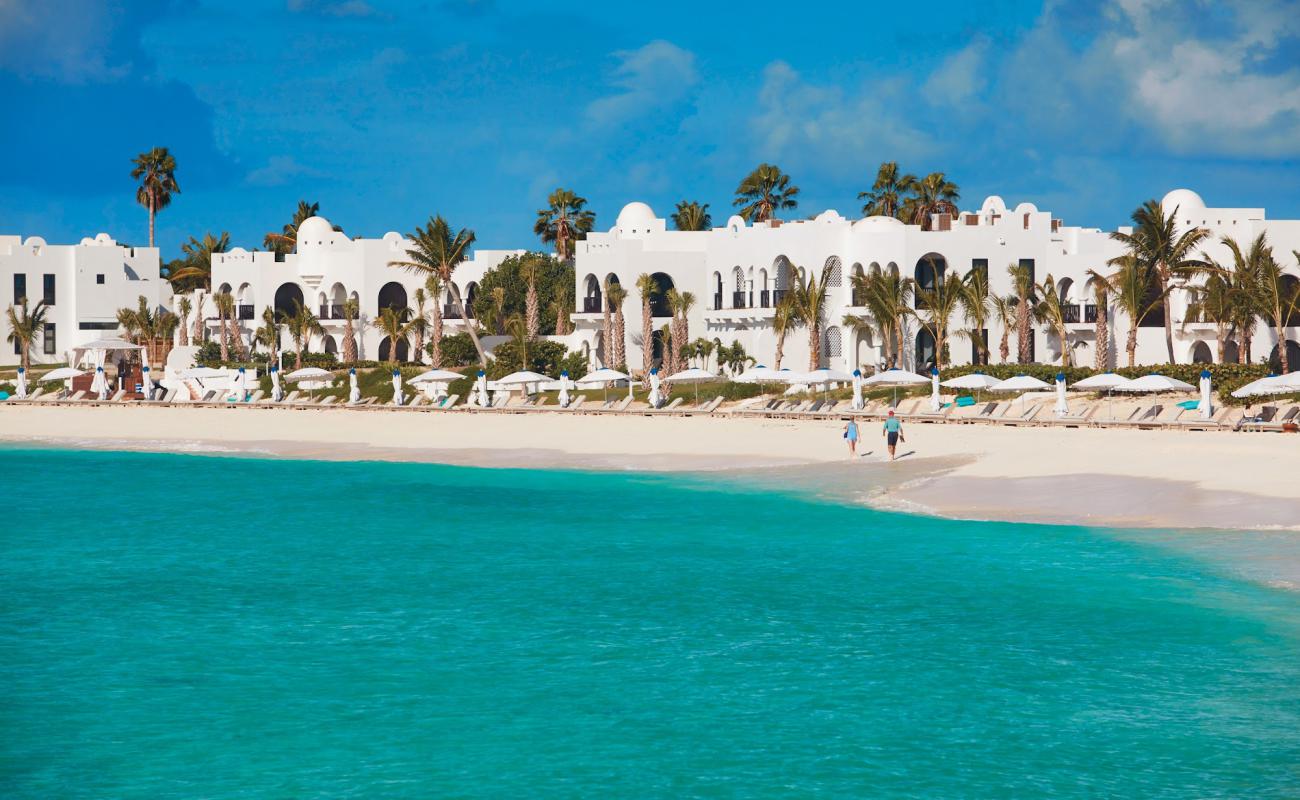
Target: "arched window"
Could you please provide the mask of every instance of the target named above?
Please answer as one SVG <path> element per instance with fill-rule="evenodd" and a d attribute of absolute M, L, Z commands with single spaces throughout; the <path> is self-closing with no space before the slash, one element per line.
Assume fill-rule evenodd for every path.
<path fill-rule="evenodd" d="M 305 299 L 301 289 L 296 283 L 285 283 L 278 288 L 274 297 L 274 308 L 277 314 L 291 315 L 296 313 L 296 306 L 305 306 Z"/>
<path fill-rule="evenodd" d="M 826 262 L 830 269 L 826 284 L 828 288 L 839 288 L 843 286 L 842 264 L 841 260 L 836 256 L 831 256 Z"/>
<path fill-rule="evenodd" d="M 403 285 L 397 282 L 389 282 L 382 287 L 378 293 L 377 314 L 387 307 L 399 312 L 408 308 L 407 294 Z"/>
<path fill-rule="evenodd" d="M 599 279 L 594 274 L 589 274 L 584 281 L 584 293 L 582 309 L 583 313 L 600 313 L 602 310 L 602 301 L 603 293 Z"/>
<path fill-rule="evenodd" d="M 927 370 L 935 364 L 935 340 L 929 331 L 923 328 L 916 334 L 915 359 L 915 366 L 917 370 L 923 369 Z"/>
<path fill-rule="evenodd" d="M 712 309 L 723 309 L 723 292 L 722 277 L 720 273 L 715 271 L 712 275 L 713 300 Z"/>
<path fill-rule="evenodd" d="M 738 265 L 733 268 L 731 276 L 732 290 L 732 308 L 746 308 L 751 305 L 747 291 L 745 271 Z"/>
<path fill-rule="evenodd" d="M 397 341 L 397 356 L 396 360 L 400 362 L 405 362 L 409 360 L 409 343 L 405 337 L 400 337 Z M 378 355 L 378 360 L 383 361 L 391 360 L 390 352 L 392 343 L 390 337 L 384 337 L 379 346 Z"/>
<path fill-rule="evenodd" d="M 465 299 L 466 307 L 466 314 L 470 319 L 474 319 L 476 314 L 475 309 L 475 304 L 479 294 L 479 285 L 475 282 L 471 281 L 466 288 L 466 295 Z"/>
<path fill-rule="evenodd" d="M 843 353 L 842 346 L 842 334 L 841 329 L 837 326 L 829 326 L 825 331 L 821 362 L 820 366 L 831 366 L 832 360 L 842 358 Z"/>
<path fill-rule="evenodd" d="M 333 335 L 326 335 L 322 341 L 322 349 L 324 353 L 337 355 L 338 351 L 338 346 Z"/>
<path fill-rule="evenodd" d="M 860 307 L 865 304 L 865 299 L 859 287 L 860 282 L 865 276 L 863 266 L 859 263 L 854 263 L 851 268 L 851 306 Z"/>
<path fill-rule="evenodd" d="M 1288 363 L 1288 368 L 1293 371 L 1300 369 L 1300 344 L 1291 340 L 1285 340 L 1285 344 Z M 1270 354 L 1269 361 L 1270 370 L 1274 373 L 1282 373 L 1280 353 L 1281 342 L 1279 345 L 1274 346 Z"/>
<path fill-rule="evenodd" d="M 1229 339 L 1225 344 L 1224 363 L 1238 363 L 1240 355 L 1239 346 L 1235 340 Z"/>
<path fill-rule="evenodd" d="M 792 279 L 792 266 L 789 260 L 784 256 L 778 256 L 774 262 L 773 269 L 775 276 L 775 289 L 778 293 L 782 293 L 791 289 Z M 776 297 L 778 302 L 781 297 Z"/>
<path fill-rule="evenodd" d="M 1211 350 L 1208 344 L 1203 341 L 1197 341 L 1192 348 L 1191 353 L 1191 362 L 1194 363 L 1206 364 L 1213 363 L 1213 358 Z"/>
<path fill-rule="evenodd" d="M 250 284 L 245 283 L 238 289 L 236 314 L 238 320 L 253 320 L 255 311 L 255 298 L 253 290 Z"/>
<path fill-rule="evenodd" d="M 933 291 L 938 284 L 943 280 L 947 265 L 944 257 L 936 253 L 929 253 L 919 259 L 914 270 L 914 278 L 918 295 L 914 300 L 914 308 L 921 308 L 923 303 L 918 294 L 923 291 Z"/>
<path fill-rule="evenodd" d="M 666 273 L 656 272 L 651 276 L 656 286 L 656 290 L 650 300 L 651 313 L 652 317 L 671 317 L 672 313 L 667 296 L 668 292 L 674 288 L 674 284 L 671 278 Z"/>

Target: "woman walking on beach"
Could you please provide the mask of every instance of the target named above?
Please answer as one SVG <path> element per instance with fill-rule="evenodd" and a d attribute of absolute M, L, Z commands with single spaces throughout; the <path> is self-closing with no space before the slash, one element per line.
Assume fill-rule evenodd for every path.
<path fill-rule="evenodd" d="M 883 430 L 885 436 L 887 440 L 888 450 L 891 461 L 895 459 L 896 446 L 899 441 L 905 441 L 902 430 L 901 421 L 895 416 L 895 412 L 891 408 L 884 423 Z"/>
<path fill-rule="evenodd" d="M 856 422 L 851 419 L 847 422 L 844 431 L 844 437 L 847 441 L 850 458 L 851 461 L 856 455 L 856 443 L 859 437 L 859 431 Z"/>

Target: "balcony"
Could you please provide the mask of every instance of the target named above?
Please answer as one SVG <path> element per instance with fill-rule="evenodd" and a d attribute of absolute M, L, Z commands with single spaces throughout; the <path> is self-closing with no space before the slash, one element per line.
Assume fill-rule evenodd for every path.
<path fill-rule="evenodd" d="M 1063 321 L 1068 324 L 1075 324 L 1079 322 L 1080 318 L 1080 306 L 1077 304 L 1070 304 L 1061 306 Z"/>
<path fill-rule="evenodd" d="M 237 309 L 237 318 L 240 320 L 254 320 L 254 306 L 250 304 L 240 304 Z"/>
<path fill-rule="evenodd" d="M 774 305 L 779 305 L 789 294 L 789 290 L 773 290 L 773 301 Z"/>
<path fill-rule="evenodd" d="M 601 300 L 603 299 L 599 296 L 589 296 L 583 298 L 582 313 L 602 313 Z"/>
<path fill-rule="evenodd" d="M 443 318 L 449 320 L 459 320 L 463 318 L 458 307 L 452 303 L 448 303 L 444 305 Z M 468 315 L 473 319 L 473 314 L 471 313 Z"/>
<path fill-rule="evenodd" d="M 1096 324 L 1098 317 L 1098 306 L 1091 304 L 1084 305 L 1084 322 L 1090 324 Z"/>
<path fill-rule="evenodd" d="M 713 294 L 713 300 L 712 309 L 718 310 L 723 308 L 723 294 L 720 292 Z"/>
<path fill-rule="evenodd" d="M 738 309 L 748 308 L 750 304 L 748 301 L 747 293 L 742 291 L 733 292 L 732 303 L 732 307 Z"/>

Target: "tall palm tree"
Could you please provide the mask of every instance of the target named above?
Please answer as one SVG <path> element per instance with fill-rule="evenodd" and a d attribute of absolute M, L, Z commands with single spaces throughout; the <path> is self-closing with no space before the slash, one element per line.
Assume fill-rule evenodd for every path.
<path fill-rule="evenodd" d="M 935 214 L 947 213 L 955 215 L 958 211 L 955 203 L 960 197 L 958 186 L 947 179 L 943 172 L 935 172 L 915 181 L 912 187 L 914 195 L 906 200 L 904 206 L 905 217 L 912 223 L 920 225 L 923 230 L 929 230 L 931 225 L 931 216 Z"/>
<path fill-rule="evenodd" d="M 556 288 L 550 311 L 555 315 L 556 321 L 555 329 L 556 335 L 565 336 L 573 332 L 570 320 L 570 315 L 573 303 L 572 286 L 566 283 L 562 283 Z"/>
<path fill-rule="evenodd" d="M 1032 356 L 1032 343 L 1033 329 L 1030 324 L 1035 298 L 1035 286 L 1031 272 L 1027 265 L 1013 263 L 1007 266 L 1017 300 L 1015 320 L 1015 330 L 1017 338 L 1017 362 L 1023 364 L 1030 363 Z"/>
<path fill-rule="evenodd" d="M 712 218 L 708 211 L 709 204 L 701 204 L 697 202 L 683 200 L 676 204 L 676 210 L 672 216 L 675 228 L 680 231 L 705 231 L 710 229 L 712 225 Z"/>
<path fill-rule="evenodd" d="M 269 232 L 264 236 L 263 247 L 279 255 L 290 254 L 296 250 L 298 229 L 303 222 L 311 217 L 319 215 L 320 206 L 318 202 L 310 203 L 304 200 L 300 200 L 290 222 L 284 225 L 280 232 Z M 334 224 L 333 229 L 341 232 L 343 228 Z"/>
<path fill-rule="evenodd" d="M 1011 334 L 1017 331 L 1017 314 L 1020 304 L 1018 295 L 1008 295 L 1004 296 L 992 295 L 990 301 L 994 318 L 997 322 L 1001 330 L 999 349 L 999 355 L 1000 363 L 1007 364 L 1010 354 L 1009 339 Z"/>
<path fill-rule="evenodd" d="M 177 301 L 177 313 L 179 325 L 179 337 L 178 344 L 183 347 L 188 346 L 189 340 L 188 321 L 193 309 L 191 300 L 186 296 L 181 296 Z"/>
<path fill-rule="evenodd" d="M 573 251 L 573 243 L 584 238 L 595 226 L 595 212 L 586 209 L 587 200 L 569 189 L 557 188 L 547 197 L 547 207 L 538 211 L 534 231 L 545 244 L 555 243 L 557 257 L 562 260 L 571 259 Z"/>
<path fill-rule="evenodd" d="M 1291 372 L 1287 351 L 1285 328 L 1292 323 L 1297 312 L 1300 308 L 1300 283 L 1286 274 L 1281 264 L 1273 257 L 1272 250 L 1265 242 L 1265 233 L 1260 233 L 1251 251 L 1258 249 L 1263 251 L 1257 276 L 1259 307 L 1275 331 L 1282 375 Z M 1296 254 L 1299 261 L 1300 254 Z"/>
<path fill-rule="evenodd" d="M 474 304 L 474 308 L 479 321 L 486 330 L 496 335 L 503 335 L 506 319 L 506 300 L 504 287 L 499 286 L 493 288 L 488 295 L 479 295 Z"/>
<path fill-rule="evenodd" d="M 312 335 L 323 335 L 324 330 L 317 317 L 310 308 L 295 299 L 293 312 L 281 312 L 281 319 L 295 344 L 295 370 L 302 368 L 303 358 L 310 341 Z"/>
<path fill-rule="evenodd" d="M 902 275 L 896 265 L 891 264 L 884 268 L 873 264 L 867 272 L 853 277 L 853 287 L 879 328 L 882 342 L 882 352 L 887 352 L 891 366 L 899 366 L 900 362 L 907 317 L 912 313 L 912 301 L 915 291 L 915 280 Z"/>
<path fill-rule="evenodd" d="M 1126 345 L 1128 367 L 1134 367 L 1136 360 L 1137 334 L 1141 319 L 1164 302 L 1164 292 L 1158 288 L 1158 279 L 1150 262 L 1134 254 L 1130 253 L 1112 260 L 1112 264 L 1118 268 L 1107 279 L 1117 307 L 1128 317 L 1129 323 Z"/>
<path fill-rule="evenodd" d="M 1227 270 L 1220 273 L 1218 264 L 1211 262 L 1213 268 L 1201 283 L 1188 285 L 1187 290 L 1190 297 L 1184 322 L 1211 322 L 1215 327 L 1217 362 L 1226 363 L 1226 347 L 1237 313 L 1238 294 L 1231 275 Z"/>
<path fill-rule="evenodd" d="M 1146 262 L 1154 273 L 1162 300 L 1165 333 L 1169 362 L 1176 363 L 1173 341 L 1170 299 L 1174 279 L 1188 276 L 1205 267 L 1204 261 L 1195 256 L 1195 251 L 1210 234 L 1206 229 L 1195 228 L 1179 233 L 1175 218 L 1179 207 L 1174 208 L 1166 215 L 1160 201 L 1152 199 L 1146 202 L 1132 213 L 1133 229 L 1131 233 L 1117 231 L 1110 234 L 1111 239 L 1123 243 L 1128 250 L 1128 254 Z M 1112 266 L 1118 266 L 1119 256 L 1110 262 Z"/>
<path fill-rule="evenodd" d="M 732 205 L 740 208 L 739 215 L 749 222 L 762 222 L 776 218 L 779 211 L 797 208 L 799 188 L 791 184 L 791 179 L 775 165 L 763 163 L 742 180 L 735 191 L 736 197 Z"/>
<path fill-rule="evenodd" d="M 1094 367 L 1097 372 L 1105 371 L 1109 365 L 1110 332 L 1109 327 L 1109 301 L 1111 286 L 1106 276 L 1095 270 L 1089 269 L 1087 273 L 1089 285 L 1092 287 L 1096 317 L 1094 325 L 1095 336 Z"/>
<path fill-rule="evenodd" d="M 519 369 L 524 370 L 530 369 L 531 365 L 528 358 L 528 345 L 531 338 L 528 333 L 527 322 L 524 317 L 516 313 L 509 316 L 505 323 L 505 329 L 520 353 Z"/>
<path fill-rule="evenodd" d="M 1240 338 L 1239 363 L 1250 363 L 1253 334 L 1260 319 L 1270 315 L 1264 287 L 1274 257 L 1262 234 L 1244 249 L 1234 238 L 1225 236 L 1221 240 L 1232 256 L 1232 264 L 1223 265 L 1203 255 L 1195 272 L 1207 278 L 1201 287 L 1188 286 L 1193 296 L 1193 310 L 1197 316 L 1204 317 L 1217 313 Z"/>
<path fill-rule="evenodd" d="M 47 308 L 43 302 L 38 302 L 34 308 L 29 308 L 28 299 L 23 297 L 16 306 L 11 304 L 7 309 L 6 316 L 10 331 L 6 338 L 9 343 L 17 345 L 20 351 L 21 365 L 25 371 L 30 365 L 30 350 L 37 337 L 43 337 Z M 21 314 L 17 313 L 20 308 Z"/>
<path fill-rule="evenodd" d="M 607 278 L 603 285 L 604 301 L 602 305 L 602 340 L 604 349 L 605 367 L 614 368 L 616 364 L 614 352 L 613 337 L 612 301 L 609 297 L 609 291 L 614 282 Z"/>
<path fill-rule="evenodd" d="M 230 234 L 224 231 L 217 237 L 210 232 L 206 232 L 201 240 L 191 236 L 188 242 L 182 245 L 182 257 L 180 265 L 173 269 L 167 277 L 175 292 L 184 292 L 195 288 L 211 290 L 212 255 L 226 252 L 230 246 Z"/>
<path fill-rule="evenodd" d="M 618 283 L 611 283 L 606 290 L 606 303 L 614 308 L 612 335 L 613 355 L 613 368 L 622 370 L 626 369 L 626 353 L 625 349 L 626 337 L 623 304 L 629 293 Z"/>
<path fill-rule="evenodd" d="M 828 262 L 823 266 L 820 276 L 809 275 L 806 283 L 800 281 L 794 294 L 795 302 L 798 309 L 798 319 L 808 326 L 810 369 L 815 371 L 820 365 L 821 338 L 827 301 L 827 285 L 832 269 L 832 264 Z"/>
<path fill-rule="evenodd" d="M 280 325 L 274 310 L 271 306 L 266 306 L 261 314 L 262 325 L 254 333 L 254 338 L 257 343 L 265 346 L 268 354 L 268 362 L 273 363 L 277 362 L 280 333 Z"/>
<path fill-rule="evenodd" d="M 414 291 L 413 296 L 415 307 L 409 325 L 409 330 L 414 335 L 413 350 L 413 360 L 419 364 L 423 364 L 424 339 L 430 328 L 429 314 L 426 309 L 429 297 L 423 287 L 417 287 Z"/>
<path fill-rule="evenodd" d="M 963 317 L 968 327 L 962 334 L 971 341 L 976 364 L 989 364 L 989 353 L 985 334 L 992 307 L 986 269 L 973 269 L 962 278 L 960 302 L 963 310 Z"/>
<path fill-rule="evenodd" d="M 929 289 L 916 289 L 916 296 L 920 309 L 926 313 L 920 320 L 923 327 L 930 332 L 935 344 L 935 364 L 940 367 L 947 363 L 948 330 L 952 316 L 963 302 L 966 294 L 962 279 L 954 272 L 949 271 Z"/>
<path fill-rule="evenodd" d="M 443 285 L 437 274 L 431 274 L 426 277 L 425 284 L 425 289 L 432 300 L 430 315 L 430 347 L 431 367 L 442 368 L 442 355 L 441 346 L 444 333 L 444 326 L 442 312 Z"/>
<path fill-rule="evenodd" d="M 235 299 L 229 292 L 220 292 L 213 296 L 213 302 L 218 314 L 220 325 L 220 355 L 222 363 L 228 363 L 230 359 L 230 338 L 228 321 L 235 311 Z"/>
<path fill-rule="evenodd" d="M 1061 298 L 1054 278 L 1049 272 L 1042 283 L 1037 285 L 1036 290 L 1040 298 L 1035 305 L 1035 318 L 1047 323 L 1056 334 L 1061 345 L 1061 368 L 1070 367 L 1072 355 L 1066 318 L 1066 305 Z"/>
<path fill-rule="evenodd" d="M 864 216 L 886 216 L 900 218 L 905 202 L 914 189 L 917 179 L 913 174 L 901 174 L 897 162 L 890 161 L 880 164 L 871 190 L 858 193 L 858 199 L 865 201 L 861 211 Z"/>
<path fill-rule="evenodd" d="M 206 322 L 204 317 L 205 297 L 203 290 L 200 289 L 195 292 L 195 306 L 193 327 L 191 335 L 191 338 L 194 343 L 206 342 L 207 338 Z"/>
<path fill-rule="evenodd" d="M 642 329 L 643 375 L 648 376 L 653 364 L 652 298 L 658 291 L 658 285 L 651 274 L 643 273 L 636 279 L 636 286 L 642 302 Z"/>
<path fill-rule="evenodd" d="M 389 266 L 396 266 L 424 275 L 436 274 L 442 283 L 450 288 L 454 301 L 478 355 L 481 367 L 487 368 L 486 354 L 479 339 L 477 331 L 468 316 L 459 289 L 452 279 L 455 269 L 466 260 L 476 237 L 473 231 L 463 228 L 454 234 L 444 218 L 440 215 L 431 218 L 424 228 L 418 227 L 410 237 L 414 246 L 406 251 L 410 260 L 389 262 Z"/>
<path fill-rule="evenodd" d="M 410 308 L 397 309 L 392 307 L 385 307 L 380 310 L 379 315 L 371 320 L 371 324 L 388 338 L 390 346 L 388 361 L 396 366 L 398 362 L 398 342 L 406 337 L 411 330 L 410 313 Z"/>
<path fill-rule="evenodd" d="M 530 339 L 536 339 L 540 332 L 540 305 L 537 288 L 537 281 L 539 274 L 539 259 L 533 258 L 524 258 L 520 265 L 520 272 L 526 282 L 525 313 L 525 319 Z"/>
<path fill-rule="evenodd" d="M 344 362 L 350 364 L 355 363 L 358 359 L 358 348 L 354 325 L 359 316 L 360 309 L 358 300 L 348 297 L 344 302 L 342 307 L 344 323 L 342 350 Z"/>
<path fill-rule="evenodd" d="M 777 338 L 775 352 L 774 369 L 779 370 L 783 359 L 785 339 L 789 331 L 798 326 L 800 319 L 799 305 L 796 300 L 795 295 L 791 293 L 783 297 L 774 308 L 773 329 Z"/>
<path fill-rule="evenodd" d="M 182 193 L 174 175 L 178 164 L 166 147 L 156 147 L 136 156 L 133 160 L 134 167 L 131 173 L 131 178 L 140 182 L 136 194 L 136 201 L 148 210 L 149 218 L 149 246 L 153 248 L 155 240 L 155 218 L 157 213 L 170 204 L 173 195 Z"/>

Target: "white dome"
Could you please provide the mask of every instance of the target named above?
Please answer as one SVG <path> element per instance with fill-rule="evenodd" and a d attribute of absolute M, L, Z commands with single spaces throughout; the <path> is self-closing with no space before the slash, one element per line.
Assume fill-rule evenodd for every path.
<path fill-rule="evenodd" d="M 1005 203 L 1001 197 L 996 195 L 986 197 L 981 207 L 981 212 L 990 212 L 1000 214 L 1006 212 L 1006 207 Z"/>
<path fill-rule="evenodd" d="M 334 232 L 332 224 L 325 218 L 318 216 L 313 216 L 303 221 L 298 227 L 296 237 L 299 246 L 330 242 Z"/>
<path fill-rule="evenodd" d="M 1162 207 L 1167 215 L 1176 207 L 1183 213 L 1206 208 L 1204 201 L 1196 192 L 1188 189 L 1175 189 L 1164 196 L 1161 202 Z"/>
<path fill-rule="evenodd" d="M 836 221 L 840 221 L 843 219 L 835 209 L 829 209 L 816 216 L 814 221 L 822 223 L 831 223 Z"/>
<path fill-rule="evenodd" d="M 896 227 L 906 225 L 902 221 L 892 216 L 878 215 L 864 217 L 853 224 L 856 227 Z"/>
<path fill-rule="evenodd" d="M 727 228 L 735 230 L 746 228 L 746 223 L 743 217 L 736 215 L 731 215 L 728 219 L 726 225 Z"/>
<path fill-rule="evenodd" d="M 625 205 L 618 215 L 616 222 L 616 227 L 622 230 L 635 229 L 645 230 L 653 226 L 656 219 L 655 213 L 650 206 L 642 202 L 636 201 Z"/>
<path fill-rule="evenodd" d="M 46 246 L 47 242 L 44 238 L 37 236 L 29 236 L 23 243 L 24 246 L 29 247 L 35 247 Z"/>

